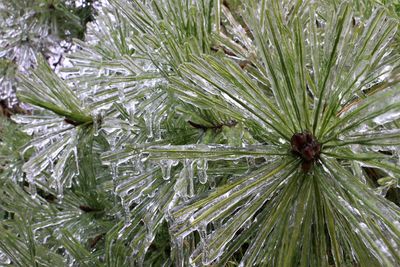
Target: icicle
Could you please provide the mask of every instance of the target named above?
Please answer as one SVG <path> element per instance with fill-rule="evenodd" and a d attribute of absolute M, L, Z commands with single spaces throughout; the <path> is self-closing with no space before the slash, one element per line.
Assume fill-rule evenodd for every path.
<path fill-rule="evenodd" d="M 138 167 L 141 173 L 144 173 L 148 167 L 148 166 L 145 165 L 146 161 L 148 160 L 149 156 L 148 154 L 140 154 L 139 157 L 138 163 Z"/>
<path fill-rule="evenodd" d="M 147 128 L 148 135 L 148 139 L 150 139 L 154 137 L 153 128 L 153 115 L 151 111 L 147 111 L 144 116 L 145 123 Z"/>
<path fill-rule="evenodd" d="M 160 169 L 161 167 L 162 175 L 164 180 L 169 180 L 171 177 L 171 170 L 172 164 L 170 160 L 161 160 L 159 163 Z"/>
<path fill-rule="evenodd" d="M 74 159 L 75 159 L 76 171 L 75 175 L 79 176 L 78 175 L 80 174 L 79 165 L 79 161 L 77 147 L 75 147 L 77 146 L 73 147 L 73 151 Z"/>
<path fill-rule="evenodd" d="M 37 195 L 37 191 L 35 183 L 30 183 L 29 185 L 29 189 L 32 199 L 35 199 Z"/>
<path fill-rule="evenodd" d="M 118 174 L 118 164 L 114 162 L 112 162 L 110 167 L 111 171 L 112 180 L 113 184 L 113 191 L 115 195 L 116 193 L 117 182 Z M 111 137 L 110 144 L 110 149 L 112 152 L 116 152 L 115 151 L 117 139 L 118 137 L 115 135 Z"/>
<path fill-rule="evenodd" d="M 193 180 L 194 172 L 193 167 L 194 163 L 192 160 L 186 159 L 184 163 L 183 169 L 181 171 L 174 187 L 175 193 L 184 198 L 191 197 L 195 196 L 194 195 L 194 185 Z"/>
<path fill-rule="evenodd" d="M 199 180 L 199 181 L 201 184 L 205 184 L 207 181 L 208 175 L 207 177 L 208 161 L 206 159 L 202 159 L 197 161 L 197 172 Z"/>
<path fill-rule="evenodd" d="M 77 132 L 76 129 L 74 129 L 71 134 L 71 143 L 73 146 L 73 148 L 72 149 L 75 162 L 76 168 L 76 175 L 79 175 L 79 162 L 77 146 L 78 144 L 77 136 Z"/>
<path fill-rule="evenodd" d="M 216 182 L 214 176 L 209 176 L 211 177 L 208 177 L 210 188 L 213 189 L 216 187 Z"/>
<path fill-rule="evenodd" d="M 95 97 L 97 93 L 97 91 L 99 88 L 99 87 L 97 84 L 93 86 L 92 89 L 92 96 Z"/>
<path fill-rule="evenodd" d="M 129 203 L 126 203 L 122 197 L 121 198 L 121 204 L 123 208 L 123 214 L 124 218 L 125 226 L 128 226 L 130 223 L 130 212 Z"/>
<path fill-rule="evenodd" d="M 117 167 L 116 163 L 112 163 L 110 167 L 111 169 L 111 173 L 113 185 L 113 193 L 116 194 L 117 180 Z"/>
<path fill-rule="evenodd" d="M 136 166 L 139 173 L 140 174 L 145 172 L 145 168 L 144 164 L 145 160 L 143 158 L 139 157 L 137 160 L 137 164 Z"/>
<path fill-rule="evenodd" d="M 153 202 L 146 207 L 147 212 L 146 214 L 142 219 L 143 222 L 146 228 L 146 239 L 151 240 L 154 238 L 154 229 L 157 223 L 156 219 L 155 221 L 156 216 L 155 215 L 158 208 L 158 205 L 155 203 L 157 202 Z"/>
<path fill-rule="evenodd" d="M 63 189 L 62 176 L 65 164 L 66 161 L 64 160 L 57 162 L 54 173 L 55 187 L 57 194 L 57 199 L 61 202 L 62 202 L 63 196 Z"/>
<path fill-rule="evenodd" d="M 181 171 L 176 182 L 174 186 L 174 190 L 178 196 L 182 197 L 183 198 L 187 198 L 187 190 L 188 184 L 186 178 L 185 180 L 186 174 L 186 168 L 184 165 L 184 167 Z"/>
<path fill-rule="evenodd" d="M 125 94 L 125 83 L 122 83 L 120 87 L 118 89 L 118 93 L 119 99 L 122 104 L 124 103 L 126 99 Z"/>
<path fill-rule="evenodd" d="M 52 158 L 47 156 L 47 160 L 49 163 L 50 169 L 50 173 L 54 173 L 54 163 L 52 159 Z"/>
<path fill-rule="evenodd" d="M 153 132 L 155 136 L 155 140 L 157 141 L 161 141 L 162 139 L 162 137 L 161 132 L 162 134 L 161 127 L 161 118 L 159 119 L 157 119 L 154 121 Z"/>
<path fill-rule="evenodd" d="M 129 125 L 132 126 L 134 125 L 136 109 L 136 104 L 139 102 L 135 101 L 130 102 L 130 105 L 126 108 L 129 114 Z"/>
<path fill-rule="evenodd" d="M 100 128 L 101 119 L 101 115 L 97 114 L 94 114 L 92 115 L 93 119 L 93 134 L 94 136 L 98 136 Z"/>
<path fill-rule="evenodd" d="M 207 260 L 208 258 L 207 251 L 208 253 L 207 242 L 207 226 L 206 224 L 199 226 L 198 232 L 200 236 L 200 238 L 202 245 L 202 253 L 203 255 L 202 260 L 204 264 Z"/>
<path fill-rule="evenodd" d="M 137 156 L 131 159 L 131 163 L 133 167 L 133 175 L 138 175 L 143 172 L 143 167 L 140 160 L 139 160 Z M 142 166 L 139 166 L 140 165 Z"/>
<path fill-rule="evenodd" d="M 21 175 L 19 175 L 19 169 L 14 165 L 16 164 L 10 164 L 10 167 L 8 167 L 12 170 L 11 173 L 11 179 L 14 183 L 19 182 L 20 182 L 20 180 L 24 177 Z"/>
<path fill-rule="evenodd" d="M 169 180 L 171 177 L 171 170 L 172 166 L 176 166 L 179 162 L 180 161 L 168 160 L 161 160 L 159 163 L 162 173 L 164 181 L 165 180 Z"/>
<path fill-rule="evenodd" d="M 58 179 L 57 184 L 57 198 L 60 203 L 62 202 L 64 195 L 63 190 L 63 186 L 62 184 Z"/>
<path fill-rule="evenodd" d="M 187 177 L 189 187 L 188 190 L 189 194 L 188 192 L 189 197 L 193 197 L 195 195 L 194 188 L 193 175 L 194 177 L 194 170 L 193 168 L 194 162 L 191 160 L 186 159 L 185 161 L 187 173 L 186 179 Z"/>
<path fill-rule="evenodd" d="M 207 241 L 207 224 L 201 224 L 198 229 L 198 230 L 200 237 L 200 241 L 204 243 Z"/>
<path fill-rule="evenodd" d="M 29 193 L 30 193 L 32 198 L 35 199 L 37 195 L 37 191 L 33 175 L 29 173 L 26 173 L 27 182 L 29 183 Z"/>

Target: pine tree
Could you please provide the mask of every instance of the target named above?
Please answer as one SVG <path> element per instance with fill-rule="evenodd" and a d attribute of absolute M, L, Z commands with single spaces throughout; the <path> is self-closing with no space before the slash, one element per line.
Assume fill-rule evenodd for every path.
<path fill-rule="evenodd" d="M 235 1 L 205 0 L 111 0 L 103 2 L 95 21 L 88 26 L 85 42 L 77 40 L 78 50 L 67 56 L 73 67 L 63 68 L 57 76 L 42 57 L 38 57 L 38 66 L 31 73 L 16 75 L 22 87 L 17 89 L 20 100 L 35 107 L 32 115 L 13 115 L 12 122 L 2 122 L 0 201 L 2 215 L 0 237 L 0 264 L 19 266 L 398 266 L 400 262 L 399 154 L 400 136 L 400 97 L 397 5 L 391 3 L 318 1 L 239 0 Z"/>

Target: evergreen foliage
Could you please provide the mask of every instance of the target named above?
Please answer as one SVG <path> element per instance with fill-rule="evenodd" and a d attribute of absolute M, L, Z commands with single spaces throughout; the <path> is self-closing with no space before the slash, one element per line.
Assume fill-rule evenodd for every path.
<path fill-rule="evenodd" d="M 398 266 L 400 262 L 399 154 L 400 136 L 400 97 L 397 5 L 390 3 L 351 1 L 242 0 L 237 1 L 202 0 L 112 0 L 103 2 L 95 21 L 89 24 L 85 42 L 76 40 L 79 50 L 67 56 L 72 64 L 57 76 L 40 56 L 37 68 L 30 73 L 17 75 L 21 86 L 17 92 L 21 100 L 35 107 L 33 114 L 12 116 L 24 134 L 16 131 L 13 123 L 3 121 L 0 164 L 0 207 L 3 218 L 0 222 L 0 264 L 16 266 Z"/>
<path fill-rule="evenodd" d="M 85 31 L 87 22 L 92 20 L 94 10 L 93 8 L 94 0 L 84 0 L 79 4 L 74 0 L 2 0 L 0 3 L 0 31 L 1 35 L 0 40 L 0 108 L 9 109 L 14 113 L 18 113 L 18 101 L 15 95 L 15 91 L 18 85 L 14 75 L 16 71 L 27 72 L 36 66 L 38 60 L 36 56 L 41 55 L 45 57 L 53 69 L 59 68 L 64 58 L 63 53 L 69 52 L 72 46 L 71 42 L 72 38 L 84 38 Z"/>

